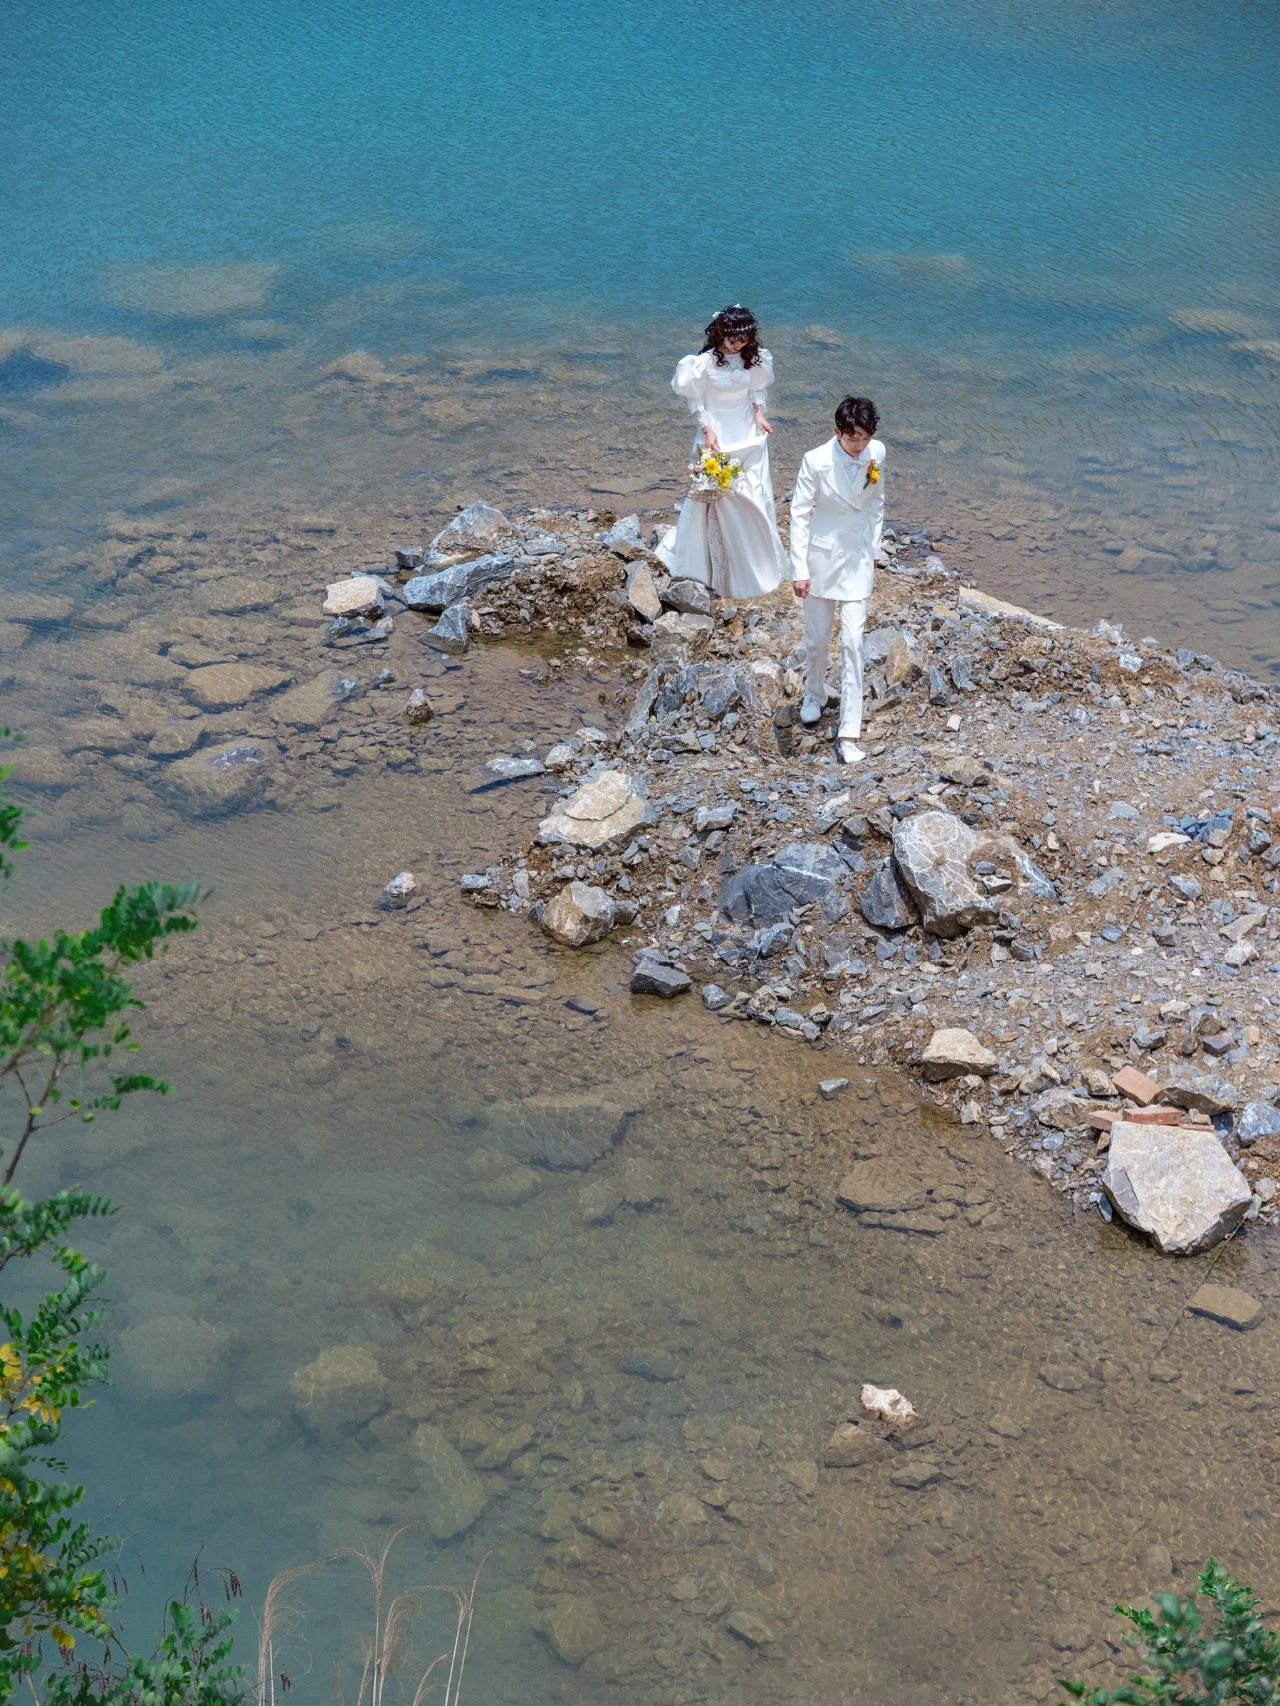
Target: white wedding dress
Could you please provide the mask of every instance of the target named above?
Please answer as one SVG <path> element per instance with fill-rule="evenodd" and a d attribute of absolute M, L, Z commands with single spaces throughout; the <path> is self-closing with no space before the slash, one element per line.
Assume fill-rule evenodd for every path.
<path fill-rule="evenodd" d="M 686 498 L 681 509 L 671 560 L 671 574 L 707 583 L 718 596 L 742 600 L 774 591 L 785 573 L 785 563 L 778 534 L 767 438 L 755 423 L 754 404 L 764 405 L 773 374 L 772 355 L 762 348 L 758 364 L 745 369 L 740 355 L 728 355 L 720 365 L 714 351 L 682 357 L 671 384 L 675 393 L 685 399 L 700 428 L 694 442 L 695 449 L 703 443 L 702 427 L 712 427 L 722 448 L 743 463 L 743 474 L 717 502 L 707 504 Z"/>

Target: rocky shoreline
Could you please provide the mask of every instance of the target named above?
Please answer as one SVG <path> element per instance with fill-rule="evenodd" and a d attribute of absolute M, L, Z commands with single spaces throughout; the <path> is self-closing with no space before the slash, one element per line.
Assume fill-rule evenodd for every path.
<path fill-rule="evenodd" d="M 945 566 L 925 532 L 889 527 L 868 629 L 868 761 L 849 771 L 834 762 L 831 713 L 812 734 L 799 725 L 802 614 L 788 588 L 749 606 L 713 605 L 704 587 L 665 574 L 666 528 L 597 512 L 540 512 L 516 520 L 475 504 L 430 544 L 397 552 L 397 581 L 331 587 L 326 611 L 373 626 L 398 602 L 437 617 L 427 642 L 454 652 L 474 637 L 548 634 L 596 651 L 630 648 L 635 692 L 611 728 L 588 726 L 546 750 L 496 755 L 474 787 L 553 779 L 561 799 L 529 846 L 503 850 L 462 884 L 474 903 L 523 915 L 570 948 L 612 937 L 633 955 L 632 993 L 667 998 L 697 989 L 706 1006 L 832 1055 L 825 1094 L 840 1094 L 842 1065 L 892 1066 L 919 1079 L 962 1124 L 977 1125 L 1080 1205 L 1128 1219 L 1170 1252 L 1189 1253 L 1280 1207 L 1280 1065 L 1275 1046 L 1280 845 L 1272 837 L 1273 691 L 1198 654 L 1131 639 L 1108 622 L 1077 632 L 984 594 Z M 855 1191 L 841 1199 L 857 1213 L 899 1213 L 899 1228 L 929 1233 L 928 1210 Z M 429 721 L 429 695 L 418 692 L 405 717 Z"/>

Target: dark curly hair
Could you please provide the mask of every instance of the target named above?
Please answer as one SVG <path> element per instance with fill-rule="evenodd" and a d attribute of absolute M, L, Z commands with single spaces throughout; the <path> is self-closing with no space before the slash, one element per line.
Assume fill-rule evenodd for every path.
<path fill-rule="evenodd" d="M 856 396 L 846 396 L 835 409 L 835 421 L 837 432 L 842 433 L 863 430 L 872 435 L 878 430 L 880 418 L 878 410 L 872 399 Z"/>
<path fill-rule="evenodd" d="M 720 347 L 725 340 L 745 337 L 747 341 L 740 354 L 744 367 L 749 368 L 760 363 L 759 329 L 755 315 L 748 309 L 736 303 L 719 310 L 707 327 L 702 353 L 715 352 L 717 365 L 725 365 L 726 357 Z"/>

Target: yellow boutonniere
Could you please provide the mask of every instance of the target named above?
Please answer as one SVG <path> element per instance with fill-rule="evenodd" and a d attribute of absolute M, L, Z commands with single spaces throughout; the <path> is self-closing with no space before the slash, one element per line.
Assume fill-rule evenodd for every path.
<path fill-rule="evenodd" d="M 864 485 L 871 486 L 879 483 L 882 476 L 881 464 L 876 460 L 872 458 L 867 467 Z"/>

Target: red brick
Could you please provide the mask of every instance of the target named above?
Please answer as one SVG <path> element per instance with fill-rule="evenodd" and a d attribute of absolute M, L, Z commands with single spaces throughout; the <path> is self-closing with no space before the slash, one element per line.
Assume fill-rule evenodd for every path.
<path fill-rule="evenodd" d="M 1113 1076 L 1111 1082 L 1117 1091 L 1141 1106 L 1145 1106 L 1156 1101 L 1160 1093 L 1158 1084 L 1131 1066 L 1126 1066 Z"/>
<path fill-rule="evenodd" d="M 1104 1109 L 1092 1109 L 1087 1116 L 1087 1124 L 1093 1129 L 1100 1132 L 1108 1132 L 1113 1124 L 1124 1116 L 1112 1110 Z"/>
<path fill-rule="evenodd" d="M 1185 1111 L 1177 1108 L 1153 1105 L 1143 1108 L 1133 1108 L 1119 1116 L 1134 1123 L 1144 1124 L 1148 1123 L 1175 1126 L 1185 1125 L 1187 1117 Z"/>

